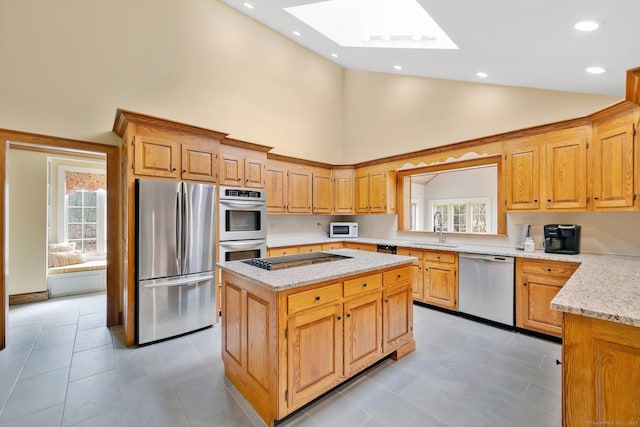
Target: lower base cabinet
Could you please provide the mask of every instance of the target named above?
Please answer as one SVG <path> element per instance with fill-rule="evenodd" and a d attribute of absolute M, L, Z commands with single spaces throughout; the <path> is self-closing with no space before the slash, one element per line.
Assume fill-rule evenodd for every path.
<path fill-rule="evenodd" d="M 563 358 L 563 427 L 600 426 L 640 426 L 640 327 L 633 326 L 572 314 L 564 313 Z"/>
<path fill-rule="evenodd" d="M 397 360 L 415 350 L 413 335 L 412 272 L 411 263 L 403 266 L 346 277 L 340 282 L 321 283 L 278 292 L 226 271 L 222 272 L 223 293 L 222 340 L 222 357 L 226 375 L 268 425 L 274 425 L 275 421 L 283 418 L 388 355 Z"/>

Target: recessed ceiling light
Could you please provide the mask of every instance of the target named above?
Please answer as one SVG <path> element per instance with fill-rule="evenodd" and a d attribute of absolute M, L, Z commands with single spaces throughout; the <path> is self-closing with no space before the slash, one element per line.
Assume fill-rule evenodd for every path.
<path fill-rule="evenodd" d="M 338 58 L 339 55 L 335 53 L 331 53 L 331 56 L 335 58 Z"/>
<path fill-rule="evenodd" d="M 394 65 L 393 67 L 394 69 L 399 71 L 402 70 L 402 66 L 398 65 Z"/>
<path fill-rule="evenodd" d="M 254 9 L 254 7 L 251 3 L 247 2 L 245 2 L 243 3 L 245 7 L 250 9 Z"/>
<path fill-rule="evenodd" d="M 297 31 L 293 31 L 293 34 L 297 36 L 301 36 L 301 33 Z"/>
<path fill-rule="evenodd" d="M 605 68 L 596 66 L 591 66 L 593 67 L 589 67 L 585 70 L 589 73 L 594 74 L 601 74 L 605 72 L 606 71 Z"/>
<path fill-rule="evenodd" d="M 488 77 L 488 74 L 484 72 L 478 72 L 477 71 L 476 76 L 480 78 L 484 78 Z"/>
<path fill-rule="evenodd" d="M 599 22 L 592 20 L 585 20 L 583 21 L 577 22 L 574 26 L 575 29 L 580 31 L 587 32 L 593 31 L 599 28 L 600 25 Z"/>

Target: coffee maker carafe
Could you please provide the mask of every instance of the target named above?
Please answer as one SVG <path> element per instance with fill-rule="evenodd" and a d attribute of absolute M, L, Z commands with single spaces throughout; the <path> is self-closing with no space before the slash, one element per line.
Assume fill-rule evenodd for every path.
<path fill-rule="evenodd" d="M 544 226 L 545 248 L 545 252 L 549 253 L 570 254 L 580 254 L 580 238 L 581 226 L 574 224 L 549 224 Z"/>

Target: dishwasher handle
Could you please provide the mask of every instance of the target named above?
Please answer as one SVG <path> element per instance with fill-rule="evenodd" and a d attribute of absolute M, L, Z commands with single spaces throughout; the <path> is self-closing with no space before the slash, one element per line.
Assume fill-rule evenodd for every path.
<path fill-rule="evenodd" d="M 490 255 L 476 254 L 466 253 L 460 253 L 459 258 L 473 259 L 479 261 L 495 262 L 504 263 L 513 263 L 515 258 L 511 257 L 499 256 Z"/>

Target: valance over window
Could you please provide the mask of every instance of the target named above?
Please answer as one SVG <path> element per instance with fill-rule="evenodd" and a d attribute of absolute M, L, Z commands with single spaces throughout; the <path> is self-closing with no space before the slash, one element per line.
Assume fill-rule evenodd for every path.
<path fill-rule="evenodd" d="M 97 173 L 81 172 L 65 171 L 66 195 L 80 189 L 91 192 L 99 190 L 106 190 L 106 175 Z"/>

